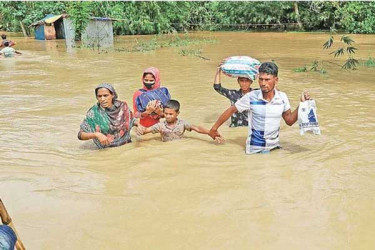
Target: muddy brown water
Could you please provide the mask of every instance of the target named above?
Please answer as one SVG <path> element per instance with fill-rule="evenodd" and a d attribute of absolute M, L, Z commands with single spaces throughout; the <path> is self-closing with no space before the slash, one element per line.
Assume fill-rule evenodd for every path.
<path fill-rule="evenodd" d="M 373 249 L 375 245 L 373 234 L 375 227 L 375 127 L 374 103 L 375 99 L 375 69 L 361 67 L 355 71 L 344 71 L 329 61 L 341 64 L 343 60 L 336 61 L 321 48 L 328 34 L 290 33 L 252 33 L 234 32 L 212 33 L 203 32 L 191 34 L 200 38 L 215 39 L 216 43 L 197 45 L 208 60 L 178 54 L 181 48 L 171 47 L 148 52 L 115 52 L 101 53 L 86 49 L 66 49 L 63 41 L 37 41 L 32 38 L 9 37 L 18 43 L 16 47 L 24 55 L 9 59 L 0 58 L 0 93 L 2 104 L 0 116 L 0 194 L 26 247 L 30 249 Z M 162 144 L 158 135 L 147 135 L 141 138 L 132 133 L 133 143 L 120 147 L 96 151 L 94 143 L 76 140 L 79 126 L 87 110 L 95 103 L 94 87 L 103 81 L 114 85 L 121 99 L 131 104 L 132 93 L 140 86 L 141 71 L 148 66 L 157 66 L 161 71 L 162 85 L 168 87 L 173 97 L 181 102 L 180 117 L 192 123 L 209 128 L 230 102 L 215 92 L 212 85 L 217 64 L 224 58 L 232 55 L 249 55 L 262 61 L 275 60 L 280 69 L 279 89 L 287 93 L 293 109 L 297 106 L 300 93 L 307 89 L 316 100 L 322 136 L 300 135 L 297 123 L 290 128 L 282 122 L 280 138 L 283 148 L 266 155 L 244 155 L 247 128 L 229 128 L 227 123 L 219 130 L 226 139 L 225 145 L 217 145 L 207 136 L 187 131 L 185 139 Z M 375 35 L 352 35 L 358 49 L 357 58 L 375 57 Z M 314 59 L 324 61 L 327 74 L 293 72 L 294 68 L 311 64 Z M 116 47 L 123 48 L 139 40 L 153 38 L 149 36 L 125 36 L 116 38 Z M 223 86 L 230 88 L 239 88 L 234 78 L 223 77 Z"/>

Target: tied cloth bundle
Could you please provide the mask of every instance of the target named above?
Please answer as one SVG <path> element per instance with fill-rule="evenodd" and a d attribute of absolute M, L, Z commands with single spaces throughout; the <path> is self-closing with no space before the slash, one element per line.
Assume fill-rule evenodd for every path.
<path fill-rule="evenodd" d="M 252 80 L 253 81 L 257 78 L 258 74 L 258 70 L 261 64 L 258 60 L 248 56 L 233 56 L 225 59 L 224 59 L 220 65 L 222 72 L 226 75 L 230 77 L 244 77 Z"/>

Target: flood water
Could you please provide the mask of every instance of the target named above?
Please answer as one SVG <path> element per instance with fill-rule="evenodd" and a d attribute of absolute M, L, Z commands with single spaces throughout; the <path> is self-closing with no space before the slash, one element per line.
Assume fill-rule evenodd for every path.
<path fill-rule="evenodd" d="M 235 32 L 209 33 L 203 32 L 190 35 L 217 41 L 213 43 L 198 45 L 207 61 L 194 56 L 182 56 L 178 47 L 163 48 L 148 52 L 115 52 L 101 53 L 87 49 L 66 49 L 63 41 L 37 41 L 32 38 L 8 37 L 18 43 L 15 48 L 23 52 L 22 56 L 0 60 L 0 96 L 3 104 L 0 116 L 0 194 L 27 249 L 318 249 L 374 249 L 375 213 L 375 117 L 374 113 L 375 93 L 375 68 L 360 67 L 355 71 L 344 71 L 335 63 L 342 64 L 343 60 L 334 59 L 321 45 L 328 39 L 328 34 L 290 33 L 251 33 Z M 113 84 L 121 100 L 125 100 L 131 105 L 133 92 L 141 86 L 141 73 L 146 67 L 153 66 L 160 68 L 162 83 L 181 104 L 180 117 L 194 124 L 209 128 L 229 105 L 229 101 L 215 92 L 212 85 L 217 65 L 223 58 L 234 55 L 248 55 L 263 61 L 275 60 L 279 67 L 279 89 L 287 93 L 293 110 L 298 105 L 300 92 L 308 89 L 316 102 L 322 136 L 299 135 L 298 123 L 290 127 L 282 123 L 280 137 L 282 148 L 265 155 L 248 155 L 244 153 L 247 128 L 229 128 L 227 122 L 218 131 L 227 139 L 225 144 L 217 145 L 206 135 L 186 132 L 183 140 L 163 143 L 157 134 L 137 137 L 132 130 L 133 143 L 115 148 L 97 150 L 92 141 L 78 141 L 77 136 L 79 126 L 89 108 L 96 103 L 94 89 L 99 83 L 106 82 Z M 375 35 L 351 35 L 357 48 L 356 58 L 375 57 Z M 325 75 L 315 72 L 297 73 L 292 70 L 310 64 L 315 60 L 324 61 Z M 126 47 L 138 40 L 148 40 L 151 36 L 116 37 L 116 47 Z M 223 76 L 223 87 L 238 88 L 237 80 Z"/>

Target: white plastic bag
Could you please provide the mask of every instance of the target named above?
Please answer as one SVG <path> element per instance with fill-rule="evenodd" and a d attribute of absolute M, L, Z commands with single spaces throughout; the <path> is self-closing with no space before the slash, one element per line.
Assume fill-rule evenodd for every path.
<path fill-rule="evenodd" d="M 300 102 L 299 106 L 298 115 L 298 119 L 300 131 L 300 134 L 303 135 L 307 132 L 309 131 L 316 135 L 320 135 L 320 131 L 316 110 L 316 105 L 315 100 L 307 100 L 303 102 Z"/>

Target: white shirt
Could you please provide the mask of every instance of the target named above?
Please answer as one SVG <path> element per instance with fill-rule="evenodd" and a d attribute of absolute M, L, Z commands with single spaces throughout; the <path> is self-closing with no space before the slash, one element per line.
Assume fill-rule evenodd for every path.
<path fill-rule="evenodd" d="M 14 49 L 10 47 L 7 47 L 3 48 L 1 51 L 0 49 L 0 54 L 4 54 L 5 57 L 12 57 L 15 53 L 15 49 Z"/>
<path fill-rule="evenodd" d="M 260 89 L 249 92 L 245 95 L 234 104 L 239 112 L 241 112 L 248 110 L 249 116 L 249 128 L 248 137 L 246 143 L 246 153 L 251 154 L 263 152 L 268 152 L 273 149 L 280 147 L 279 141 L 280 121 L 284 112 L 290 109 L 290 104 L 287 95 L 284 93 L 275 89 L 275 94 L 272 100 L 268 102 L 267 100 L 263 99 L 262 91 Z"/>

